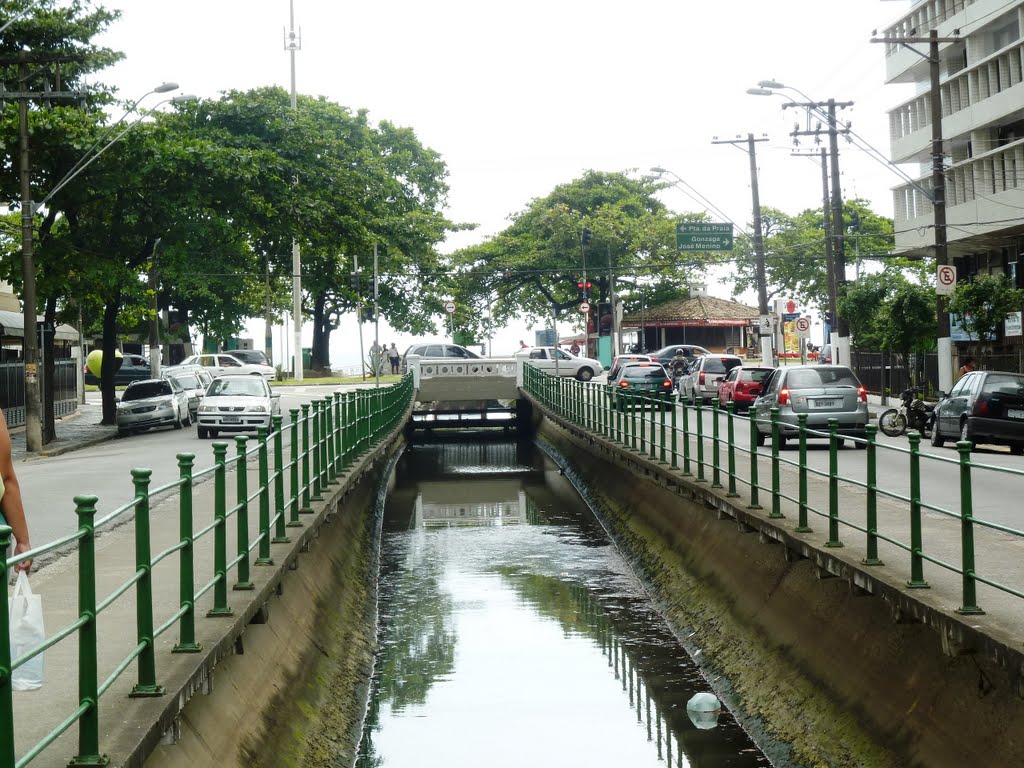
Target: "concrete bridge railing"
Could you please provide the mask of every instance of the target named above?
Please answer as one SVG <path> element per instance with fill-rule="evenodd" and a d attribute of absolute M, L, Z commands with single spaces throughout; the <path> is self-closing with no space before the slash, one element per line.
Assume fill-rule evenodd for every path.
<path fill-rule="evenodd" d="M 417 400 L 421 402 L 444 401 L 500 400 L 519 399 L 522 382 L 523 362 L 514 358 L 485 358 L 481 359 L 425 358 L 410 354 L 407 363 L 412 375 Z"/>

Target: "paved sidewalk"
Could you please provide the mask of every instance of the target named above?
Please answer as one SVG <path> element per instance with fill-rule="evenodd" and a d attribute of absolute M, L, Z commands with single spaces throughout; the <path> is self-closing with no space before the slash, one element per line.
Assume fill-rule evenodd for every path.
<path fill-rule="evenodd" d="M 24 426 L 11 428 L 12 454 L 15 463 L 41 456 L 56 456 L 96 444 L 113 438 L 117 435 L 116 427 L 109 425 L 102 425 L 102 406 L 99 400 L 79 405 L 77 412 L 56 420 L 55 425 L 56 439 L 46 444 L 39 453 L 28 452 L 26 446 L 25 430 Z"/>

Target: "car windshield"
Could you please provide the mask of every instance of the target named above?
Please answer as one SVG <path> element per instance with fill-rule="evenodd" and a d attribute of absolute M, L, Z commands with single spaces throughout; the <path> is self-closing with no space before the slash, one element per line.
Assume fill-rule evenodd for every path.
<path fill-rule="evenodd" d="M 202 385 L 199 381 L 197 375 L 193 373 L 194 374 L 180 374 L 173 377 L 183 389 L 198 389 L 202 387 Z"/>
<path fill-rule="evenodd" d="M 842 367 L 833 368 L 826 367 L 824 368 L 809 368 L 789 371 L 785 384 L 790 390 L 811 389 L 831 386 L 840 387 L 844 386 L 857 388 L 861 384 L 850 369 Z"/>
<path fill-rule="evenodd" d="M 262 397 L 267 394 L 261 379 L 255 377 L 239 376 L 232 376 L 214 380 L 210 386 L 207 396 L 243 396 Z"/>
<path fill-rule="evenodd" d="M 737 359 L 706 356 L 703 361 L 703 369 L 705 373 L 724 373 L 742 364 L 741 360 Z"/>
<path fill-rule="evenodd" d="M 164 381 L 158 382 L 152 381 L 148 381 L 130 385 L 125 391 L 122 397 L 122 401 L 130 401 L 162 396 L 171 395 L 172 391 L 169 383 Z"/>
<path fill-rule="evenodd" d="M 1006 373 L 990 374 L 986 378 L 982 391 L 987 394 L 998 394 L 1018 396 L 1024 396 L 1024 376 Z"/>

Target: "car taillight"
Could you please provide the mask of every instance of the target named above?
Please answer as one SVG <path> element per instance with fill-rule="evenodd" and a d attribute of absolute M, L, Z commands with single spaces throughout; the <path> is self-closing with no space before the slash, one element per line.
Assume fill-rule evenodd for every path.
<path fill-rule="evenodd" d="M 629 382 L 624 380 L 620 380 L 617 385 L 621 388 L 625 388 L 629 387 Z"/>
<path fill-rule="evenodd" d="M 861 402 L 867 403 L 867 392 L 865 386 L 860 386 L 858 389 L 859 397 Z"/>
<path fill-rule="evenodd" d="M 703 371 L 702 370 L 699 374 L 698 378 L 698 382 L 701 386 L 705 384 L 705 372 Z"/>
<path fill-rule="evenodd" d="M 789 390 L 784 388 L 780 390 L 778 397 L 778 405 L 782 406 L 788 404 L 789 400 Z"/>
<path fill-rule="evenodd" d="M 987 396 L 982 395 L 977 398 L 973 406 L 972 415 L 977 416 L 985 416 L 989 414 L 992 404 Z"/>
<path fill-rule="evenodd" d="M 672 382 L 670 379 L 667 379 L 663 380 L 662 385 L 664 388 L 671 389 L 673 385 L 672 386 Z"/>

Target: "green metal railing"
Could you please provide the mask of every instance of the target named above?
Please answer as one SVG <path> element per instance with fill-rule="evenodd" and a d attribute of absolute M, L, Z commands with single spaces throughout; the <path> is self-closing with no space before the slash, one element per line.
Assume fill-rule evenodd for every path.
<path fill-rule="evenodd" d="M 249 568 L 272 565 L 271 543 L 288 543 L 287 528 L 302 527 L 301 514 L 314 512 L 309 502 L 320 499 L 357 459 L 395 431 L 414 397 L 411 374 L 396 384 L 375 389 L 338 392 L 290 412 L 291 422 L 285 427 L 281 416 L 273 416 L 270 429 L 260 428 L 254 441 L 248 435 L 235 436 L 235 455 L 228 457 L 229 442 L 213 442 L 213 465 L 195 471 L 193 453 L 178 454 L 179 479 L 150 489 L 151 469 L 131 469 L 133 497 L 97 521 L 97 496 L 74 496 L 78 531 L 1 563 L 5 583 L 13 565 L 77 545 L 78 618 L 17 659 L 11 659 L 6 589 L 0 609 L 0 766 L 26 766 L 77 722 L 79 746 L 70 766 L 104 766 L 110 761 L 100 747 L 100 697 L 133 665 L 138 677 L 129 697 L 162 697 L 156 640 L 176 626 L 179 634 L 172 653 L 197 653 L 203 648 L 196 640 L 196 603 L 212 592 L 212 606 L 205 615 L 209 620 L 233 615 L 227 586 L 233 572 L 233 590 L 253 590 Z M 12 671 L 73 635 L 78 635 L 78 702 L 55 728 L 24 754 L 16 758 Z M 135 570 L 131 577 L 99 600 L 95 545 L 96 532 L 134 514 Z M 133 590 L 136 610 L 136 643 L 106 678 L 100 681 L 97 620 L 120 597 Z M 149 505 L 154 495 L 176 492 L 179 502 L 179 542 L 153 555 Z M 179 605 L 155 627 L 154 568 L 176 554 Z M 211 523 L 194 528 L 193 490 L 197 481 L 212 475 L 214 488 Z M 206 555 L 213 565 L 211 578 L 197 589 L 194 583 L 196 549 L 207 546 Z M 253 502 L 258 508 L 257 534 L 251 538 L 248 517 Z M 258 479 L 254 489 L 248 487 L 249 462 L 255 453 Z M 233 502 L 228 500 L 227 473 L 234 469 L 237 483 Z M 235 517 L 235 556 L 229 560 L 229 523 Z M 0 551 L 6 551 L 12 529 L 0 525 Z M 290 443 L 289 460 L 284 460 L 284 439 Z"/>
<path fill-rule="evenodd" d="M 927 563 L 960 577 L 960 614 L 979 614 L 977 588 L 979 583 L 1016 598 L 1024 598 L 1024 577 L 1014 582 L 1015 573 L 1006 572 L 1000 579 L 977 569 L 976 527 L 1024 541 L 1024 531 L 975 516 L 973 476 L 978 472 L 1001 473 L 1024 479 L 1024 471 L 977 462 L 969 442 L 957 442 L 957 459 L 920 452 L 920 434 L 909 433 L 909 447 L 877 442 L 877 426 L 868 425 L 865 439 L 841 434 L 834 419 L 824 432 L 807 428 L 805 415 L 785 436 L 776 410 L 763 420 L 742 416 L 712 400 L 709 407 L 699 398 L 693 406 L 604 384 L 558 379 L 526 364 L 524 372 L 524 390 L 553 413 L 603 439 L 702 484 L 721 488 L 721 450 L 726 451 L 726 497 L 739 497 L 738 486 L 745 486 L 748 509 L 761 509 L 761 494 L 770 495 L 769 518 L 784 519 L 784 505 L 797 513 L 797 533 L 813 533 L 815 520 L 825 526 L 824 547 L 843 548 L 845 535 L 860 537 L 866 554 L 860 562 L 866 566 L 882 565 L 878 544 L 883 541 L 904 554 L 909 575 L 907 588 L 929 588 L 924 572 Z M 922 494 L 922 461 L 955 469 L 959 476 L 959 494 L 946 505 L 926 501 Z M 924 512 L 959 523 L 959 554 L 956 558 L 939 556 L 933 536 L 931 552 L 923 519 Z M 879 528 L 879 502 L 882 498 L 907 510 L 899 518 L 910 522 L 907 536 Z M 842 474 L 839 449 L 847 440 L 865 452 L 864 478 Z M 881 487 L 878 481 L 878 465 L 904 462 L 907 489 Z M 807 438 L 828 440 L 828 470 L 816 468 L 808 461 Z M 864 506 L 854 503 L 851 496 L 840 503 L 841 484 L 864 489 Z M 809 483 L 822 483 L 827 490 L 823 506 L 810 503 Z M 585 422 L 577 417 L 580 403 L 590 403 L 596 409 Z M 782 455 L 781 447 L 795 438 L 798 448 L 795 459 Z M 783 483 L 784 467 L 795 473 L 795 481 Z M 757 444 L 770 442 L 769 453 L 757 452 Z M 769 484 L 763 485 L 763 464 L 767 464 Z M 704 433 L 709 419 L 711 435 Z M 719 431 L 724 420 L 725 438 Z M 746 443 L 736 438 L 746 433 Z"/>

